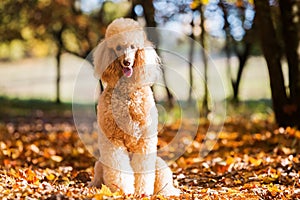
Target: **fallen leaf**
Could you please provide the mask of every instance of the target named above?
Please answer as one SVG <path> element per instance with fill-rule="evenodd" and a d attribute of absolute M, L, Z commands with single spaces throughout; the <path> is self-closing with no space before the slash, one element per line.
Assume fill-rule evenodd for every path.
<path fill-rule="evenodd" d="M 60 156 L 54 155 L 50 157 L 53 161 L 58 162 L 60 162 L 64 159 Z"/>

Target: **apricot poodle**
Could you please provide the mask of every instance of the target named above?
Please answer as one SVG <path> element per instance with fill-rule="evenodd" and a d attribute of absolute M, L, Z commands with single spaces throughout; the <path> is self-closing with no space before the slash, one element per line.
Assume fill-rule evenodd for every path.
<path fill-rule="evenodd" d="M 171 170 L 161 158 L 157 156 L 157 137 L 158 115 L 154 100 L 152 91 L 150 87 L 157 79 L 160 75 L 160 60 L 156 52 L 151 43 L 147 40 L 146 35 L 142 27 L 135 20 L 124 18 L 120 18 L 113 21 L 108 27 L 106 31 L 105 38 L 97 47 L 94 53 L 95 76 L 103 81 L 105 85 L 105 89 L 100 96 L 97 109 L 98 113 L 99 135 L 99 145 L 100 157 L 95 166 L 95 175 L 90 185 L 100 187 L 102 183 L 109 187 L 112 191 L 121 190 L 127 194 L 146 195 L 150 195 L 159 193 L 168 196 L 179 195 L 181 191 L 173 186 L 173 180 Z"/>

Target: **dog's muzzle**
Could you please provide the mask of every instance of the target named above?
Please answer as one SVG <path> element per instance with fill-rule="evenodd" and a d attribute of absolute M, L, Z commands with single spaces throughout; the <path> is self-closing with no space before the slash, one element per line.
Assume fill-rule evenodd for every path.
<path fill-rule="evenodd" d="M 122 70 L 124 75 L 128 78 L 132 76 L 133 72 L 133 64 L 132 62 L 125 59 L 121 61 Z"/>
<path fill-rule="evenodd" d="M 131 77 L 133 73 L 133 69 L 132 66 L 128 65 L 129 66 L 123 66 L 122 64 L 122 70 L 124 75 L 128 78 L 130 78 Z"/>

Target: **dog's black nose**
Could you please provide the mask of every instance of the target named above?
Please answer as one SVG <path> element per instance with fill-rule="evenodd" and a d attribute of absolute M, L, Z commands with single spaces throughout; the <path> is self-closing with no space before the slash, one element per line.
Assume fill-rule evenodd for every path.
<path fill-rule="evenodd" d="M 123 65 L 128 66 L 130 65 L 130 62 L 125 60 L 123 61 Z"/>

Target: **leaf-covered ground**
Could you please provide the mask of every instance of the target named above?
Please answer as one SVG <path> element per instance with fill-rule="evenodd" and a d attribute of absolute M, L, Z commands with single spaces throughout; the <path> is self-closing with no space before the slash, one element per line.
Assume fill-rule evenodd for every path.
<path fill-rule="evenodd" d="M 199 149 L 206 133 L 208 122 L 202 122 L 194 142 L 176 162 L 171 164 L 174 175 L 175 184 L 181 189 L 182 195 L 176 199 L 300 199 L 300 131 L 293 128 L 279 128 L 273 125 L 271 117 L 261 117 L 257 115 L 252 115 L 228 117 L 222 131 L 219 135 L 217 142 L 205 158 L 199 158 Z M 151 197 L 138 197 L 125 195 L 120 191 L 112 194 L 104 185 L 101 189 L 86 187 L 93 176 L 93 167 L 95 159 L 89 152 L 78 137 L 69 108 L 51 107 L 47 111 L 16 104 L 4 104 L 0 118 L 0 199 L 93 199 L 143 199 L 170 199 L 157 194 Z M 160 135 L 159 146 L 165 146 L 172 138 L 183 123 L 188 129 L 190 125 L 183 121 L 182 124 L 177 122 L 164 127 Z"/>

